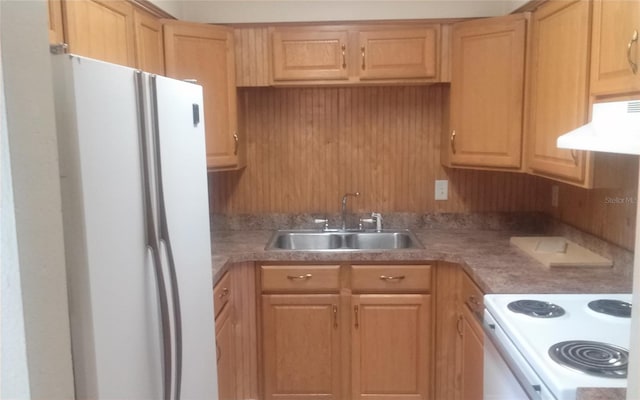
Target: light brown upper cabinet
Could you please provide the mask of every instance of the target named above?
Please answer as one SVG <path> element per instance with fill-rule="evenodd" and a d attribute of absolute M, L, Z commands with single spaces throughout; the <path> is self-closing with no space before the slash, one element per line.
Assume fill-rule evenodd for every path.
<path fill-rule="evenodd" d="M 419 27 L 407 29 L 363 29 L 358 31 L 358 49 L 360 54 L 359 75 L 361 80 L 394 79 L 436 79 L 438 70 L 438 49 L 439 25 L 426 27 Z"/>
<path fill-rule="evenodd" d="M 318 27 L 313 29 L 305 28 L 280 28 L 272 29 L 273 75 L 273 80 L 348 80 L 347 57 L 348 30 L 341 27 Z"/>
<path fill-rule="evenodd" d="M 47 0 L 48 11 L 49 33 L 49 44 L 59 44 L 64 42 L 64 36 L 62 4 L 62 0 Z"/>
<path fill-rule="evenodd" d="M 135 8 L 134 13 L 135 37 L 135 45 L 136 67 L 145 71 L 161 75 L 165 75 L 164 60 L 164 50 L 162 24 L 159 19 L 146 12 Z"/>
<path fill-rule="evenodd" d="M 270 28 L 271 42 L 272 77 L 274 84 L 348 84 L 368 82 L 393 83 L 421 83 L 438 81 L 440 60 L 440 24 L 408 24 L 401 26 L 379 25 L 351 25 L 347 26 L 329 25 L 324 26 L 320 25 Z"/>
<path fill-rule="evenodd" d="M 614 95 L 640 91 L 640 51 L 638 42 L 640 33 L 640 2 L 624 0 L 595 0 L 593 6 L 591 73 L 591 95 Z"/>
<path fill-rule="evenodd" d="M 452 31 L 452 73 L 450 97 L 450 131 L 443 139 L 443 158 L 445 165 L 450 166 L 519 170 L 521 165 L 524 88 L 526 27 L 527 17 L 523 13 L 504 17 L 477 20 L 455 24 Z"/>
<path fill-rule="evenodd" d="M 591 153 L 556 148 L 556 141 L 559 136 L 586 123 L 588 118 L 588 96 L 591 3 L 585 0 L 573 1 L 551 0 L 534 11 L 532 18 L 532 32 L 528 73 L 527 111 L 528 111 L 525 135 L 527 139 L 527 167 L 529 172 L 581 186 L 590 186 L 592 182 L 592 170 Z"/>
<path fill-rule="evenodd" d="M 207 166 L 209 170 L 218 170 L 237 169 L 243 167 L 242 148 L 242 140 L 237 128 L 237 97 L 235 81 L 235 60 L 232 28 L 203 24 L 169 21 L 164 26 L 165 67 L 167 76 L 179 79 L 194 79 L 203 87 L 204 95 Z"/>
<path fill-rule="evenodd" d="M 65 1 L 63 7 L 66 38 L 70 53 L 76 54 L 131 67 L 135 67 L 134 23 L 133 8 L 132 4 L 124 0 L 79 0 L 75 1 Z"/>

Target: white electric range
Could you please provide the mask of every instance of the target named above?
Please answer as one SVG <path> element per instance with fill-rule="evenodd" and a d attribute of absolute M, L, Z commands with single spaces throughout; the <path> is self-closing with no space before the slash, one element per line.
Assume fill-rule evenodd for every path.
<path fill-rule="evenodd" d="M 505 383 L 487 382 L 487 377 L 495 376 L 493 369 L 500 369 L 486 364 L 491 357 L 485 349 L 485 398 L 517 400 L 513 397 L 525 399 L 575 400 L 577 387 L 627 387 L 626 377 L 630 331 L 631 294 L 497 294 L 485 296 L 484 328 L 487 335 L 496 349 L 509 368 L 503 370 L 511 372 L 524 390 L 513 394 L 487 394 L 487 386 L 508 387 Z M 612 309 L 615 315 L 604 314 Z"/>

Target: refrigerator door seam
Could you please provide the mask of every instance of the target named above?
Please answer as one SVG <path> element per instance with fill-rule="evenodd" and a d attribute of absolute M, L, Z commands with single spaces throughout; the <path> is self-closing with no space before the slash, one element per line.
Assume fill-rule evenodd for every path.
<path fill-rule="evenodd" d="M 145 119 L 145 110 L 143 76 L 142 71 L 137 70 L 134 74 L 136 93 L 136 100 L 138 115 L 138 129 L 140 145 L 143 192 L 143 203 L 146 247 L 151 253 L 156 278 L 161 318 L 163 351 L 163 400 L 170 400 L 171 394 L 172 353 L 171 348 L 171 331 L 169 321 L 169 312 L 167 290 L 162 270 L 158 237 L 151 204 L 151 194 L 149 170 L 148 135 Z"/>
<path fill-rule="evenodd" d="M 167 255 L 169 275 L 170 279 L 174 322 L 175 366 L 175 400 L 180 400 L 181 394 L 182 372 L 182 360 L 183 356 L 182 352 L 182 321 L 179 291 L 175 261 L 168 225 L 162 177 L 161 148 L 159 126 L 157 94 L 157 86 L 156 75 L 150 75 L 151 108 L 153 140 L 153 146 L 155 155 L 156 187 L 158 203 L 159 219 L 159 236 L 160 242 L 164 242 Z"/>

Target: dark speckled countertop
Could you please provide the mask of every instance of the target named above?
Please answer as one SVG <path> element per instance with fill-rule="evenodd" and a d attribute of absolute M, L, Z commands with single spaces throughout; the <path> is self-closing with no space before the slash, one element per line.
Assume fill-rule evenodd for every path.
<path fill-rule="evenodd" d="M 610 268 L 594 268 L 566 267 L 548 268 L 531 258 L 519 249 L 509 243 L 509 237 L 523 233 L 485 230 L 413 230 L 426 249 L 412 250 L 334 252 L 286 251 L 282 250 L 268 251 L 264 249 L 273 231 L 261 230 L 213 231 L 212 241 L 214 281 L 217 281 L 227 267 L 227 262 L 258 261 L 286 261 L 324 262 L 339 261 L 352 262 L 395 261 L 445 261 L 460 264 L 486 293 L 618 293 L 631 292 L 632 256 L 627 256 L 625 251 L 620 251 L 616 254 L 600 249 L 592 249 L 614 260 L 614 266 Z"/>
<path fill-rule="evenodd" d="M 273 233 L 274 229 L 241 229 L 217 230 L 212 233 L 213 277 L 215 283 L 233 263 L 249 261 L 262 262 L 339 262 L 365 263 L 370 262 L 445 261 L 461 265 L 465 270 L 486 293 L 630 293 L 632 288 L 633 253 L 600 240 L 556 221 L 552 221 L 544 226 L 544 234 L 563 236 L 615 262 L 613 268 L 584 268 L 574 267 L 548 268 L 509 243 L 510 236 L 523 236 L 529 234 L 540 234 L 541 229 L 523 230 L 496 229 L 493 225 L 486 229 L 471 229 L 454 225 L 454 229 L 434 229 L 430 227 L 408 225 L 424 245 L 426 249 L 412 250 L 342 252 L 265 251 L 265 246 Z M 625 389 L 580 388 L 576 400 L 624 400 Z"/>

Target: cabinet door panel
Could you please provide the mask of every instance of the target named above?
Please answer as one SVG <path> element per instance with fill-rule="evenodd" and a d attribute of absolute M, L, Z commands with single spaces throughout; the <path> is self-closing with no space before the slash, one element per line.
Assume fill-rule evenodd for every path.
<path fill-rule="evenodd" d="M 452 164 L 457 165 L 519 169 L 521 165 L 522 127 L 524 92 L 524 72 L 526 21 L 523 15 L 516 15 L 455 24 L 453 29 L 452 50 L 452 69 L 450 121 L 450 127 L 456 134 L 450 140 L 450 159 Z"/>
<path fill-rule="evenodd" d="M 206 139 L 207 165 L 209 169 L 238 167 L 241 163 L 239 155 L 237 124 L 237 97 L 235 85 L 235 67 L 232 29 L 201 24 L 178 22 L 169 22 L 164 25 L 165 65 L 167 76 L 179 79 L 196 79 L 198 84 L 203 86 Z"/>
<path fill-rule="evenodd" d="M 216 344 L 217 360 L 218 382 L 218 392 L 220 400 L 233 400 L 237 399 L 236 392 L 236 372 L 237 368 L 236 359 L 233 316 L 233 309 L 231 304 L 227 304 L 215 321 L 216 329 Z"/>
<path fill-rule="evenodd" d="M 161 75 L 165 75 L 164 60 L 164 50 L 162 24 L 158 19 L 143 11 L 136 9 L 134 12 L 136 59 L 136 67 L 149 72 Z"/>
<path fill-rule="evenodd" d="M 49 44 L 59 44 L 64 42 L 63 20 L 62 11 L 62 0 L 47 0 L 48 11 L 49 33 Z"/>
<path fill-rule="evenodd" d="M 348 34 L 346 30 L 333 28 L 329 30 L 322 30 L 318 28 L 306 28 L 288 29 L 273 29 L 272 36 L 273 62 L 273 75 L 275 81 L 285 80 L 321 80 L 348 79 L 347 60 L 347 46 Z"/>
<path fill-rule="evenodd" d="M 73 53 L 131 67 L 135 67 L 134 40 L 133 9 L 131 4 L 123 0 L 104 1 L 100 0 L 85 0 L 83 1 L 66 1 L 63 8 L 69 51 Z"/>
<path fill-rule="evenodd" d="M 594 0 L 592 60 L 591 69 L 591 93 L 595 95 L 627 93 L 636 91 L 640 91 L 640 65 L 635 74 L 630 67 L 629 58 L 638 65 L 640 61 L 640 54 L 639 43 L 635 41 L 627 54 L 627 47 L 632 39 L 634 31 L 640 32 L 640 2 L 636 1 L 612 0 Z"/>
<path fill-rule="evenodd" d="M 339 309 L 339 295 L 262 295 L 262 302 L 264 394 L 266 399 L 339 399 L 341 381 L 340 376 L 341 342 Z"/>
<path fill-rule="evenodd" d="M 360 62 L 359 77 L 363 80 L 369 79 L 422 78 L 437 78 L 437 57 L 439 33 L 439 26 L 432 27 L 403 30 L 376 30 L 362 31 L 358 32 L 359 40 Z"/>
<path fill-rule="evenodd" d="M 484 334 L 480 324 L 466 306 L 462 305 L 463 310 L 460 321 L 460 360 L 459 368 L 461 379 L 461 391 L 462 399 L 467 400 L 483 400 L 483 372 L 484 350 L 483 346 Z"/>
<path fill-rule="evenodd" d="M 430 398 L 431 367 L 431 304 L 429 295 L 353 295 L 352 300 L 353 307 L 352 346 L 352 399 L 395 400 L 399 398 L 424 400 Z"/>
<path fill-rule="evenodd" d="M 534 173 L 582 184 L 586 179 L 586 167 L 587 161 L 585 152 L 557 149 L 556 142 L 558 136 L 576 128 L 587 122 L 588 108 L 588 60 L 590 40 L 590 3 L 585 0 L 578 1 L 551 1 L 542 5 L 532 16 L 532 47 L 530 65 L 529 106 L 528 141 L 528 167 Z"/>

